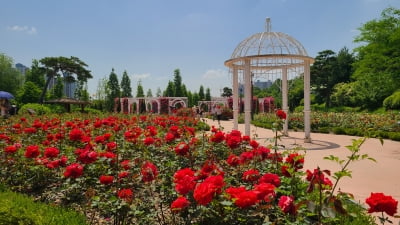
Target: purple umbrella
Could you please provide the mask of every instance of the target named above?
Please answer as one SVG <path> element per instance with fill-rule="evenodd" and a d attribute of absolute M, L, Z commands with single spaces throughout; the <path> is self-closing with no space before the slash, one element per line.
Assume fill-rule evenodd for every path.
<path fill-rule="evenodd" d="M 11 93 L 3 91 L 0 91 L 0 99 L 5 98 L 6 99 L 10 99 L 15 97 L 11 94 Z"/>

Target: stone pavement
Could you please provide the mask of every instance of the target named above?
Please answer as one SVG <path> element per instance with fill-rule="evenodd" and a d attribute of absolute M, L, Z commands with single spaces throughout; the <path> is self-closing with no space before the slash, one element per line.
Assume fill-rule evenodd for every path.
<path fill-rule="evenodd" d="M 340 181 L 338 185 L 341 191 L 352 193 L 357 201 L 365 204 L 365 199 L 370 196 L 370 192 L 381 192 L 387 195 L 391 195 L 400 203 L 400 142 L 388 140 L 384 140 L 383 146 L 378 139 L 370 138 L 365 141 L 361 148 L 361 154 L 367 154 L 377 161 L 364 160 L 351 163 L 349 168 L 352 172 L 352 178 L 345 177 Z M 312 143 L 304 143 L 304 132 L 299 132 L 289 131 L 288 137 L 282 137 L 278 144 L 284 145 L 286 149 L 292 149 L 296 147 L 302 147 L 306 150 L 300 150 L 301 153 L 305 153 L 305 161 L 304 170 L 308 169 L 312 170 L 318 166 L 322 169 L 329 169 L 332 173 L 340 170 L 341 168 L 337 163 L 322 159 L 326 156 L 333 155 L 343 159 L 350 155 L 350 151 L 345 147 L 352 144 L 352 139 L 359 139 L 360 137 L 342 135 L 311 133 Z M 270 130 L 257 127 L 252 125 L 250 137 L 257 139 L 261 145 L 267 145 L 271 144 L 270 139 L 274 137 L 274 133 Z M 209 126 L 222 127 L 225 132 L 230 132 L 233 128 L 233 121 L 221 121 L 219 126 L 218 122 L 211 119 L 205 119 Z M 244 134 L 245 129 L 244 124 L 239 124 L 238 129 Z M 400 224 L 400 219 L 393 220 L 394 224 Z M 399 203 L 397 214 L 400 214 L 400 205 Z"/>

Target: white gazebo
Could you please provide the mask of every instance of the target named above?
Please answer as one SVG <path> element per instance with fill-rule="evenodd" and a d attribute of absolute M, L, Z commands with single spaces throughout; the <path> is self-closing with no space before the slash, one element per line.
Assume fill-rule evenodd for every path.
<path fill-rule="evenodd" d="M 225 61 L 225 66 L 229 67 L 233 82 L 233 101 L 234 129 L 238 129 L 238 115 L 239 79 L 241 79 L 245 88 L 244 93 L 245 135 L 250 135 L 251 110 L 252 96 L 252 79 L 256 77 L 261 78 L 281 78 L 282 104 L 282 109 L 288 115 L 283 128 L 284 135 L 288 135 L 288 121 L 289 117 L 288 96 L 288 79 L 298 76 L 303 76 L 304 80 L 304 120 L 305 142 L 311 142 L 310 131 L 310 66 L 315 60 L 308 56 L 306 51 L 302 44 L 292 37 L 286 34 L 279 32 L 271 32 L 271 26 L 270 19 L 267 17 L 264 32 L 254 34 L 241 42 L 234 50 L 229 60 Z"/>

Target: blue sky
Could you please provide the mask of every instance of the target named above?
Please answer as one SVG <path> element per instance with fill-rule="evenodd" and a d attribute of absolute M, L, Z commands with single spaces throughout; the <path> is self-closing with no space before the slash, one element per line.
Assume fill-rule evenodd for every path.
<path fill-rule="evenodd" d="M 44 57 L 75 56 L 86 62 L 94 77 L 89 82 L 89 92 L 94 95 L 100 78 L 108 77 L 113 67 L 121 80 L 123 71 L 127 71 L 131 79 L 132 89 L 135 96 L 137 81 L 141 80 L 144 90 L 152 89 L 154 95 L 158 87 L 164 90 L 169 80 L 173 80 L 173 72 L 176 68 L 180 69 L 183 83 L 193 92 L 198 92 L 200 85 L 210 88 L 213 96 L 218 96 L 223 87 L 231 87 L 231 80 L 224 62 L 229 59 L 233 51 L 242 40 L 256 33 L 264 31 L 265 17 L 271 17 L 272 31 L 287 33 L 302 43 L 311 57 L 315 57 L 319 52 L 328 49 L 337 52 L 345 46 L 351 50 L 356 46 L 353 41 L 358 34 L 357 28 L 368 21 L 380 18 L 381 11 L 389 6 L 400 8 L 400 0 L 203 0 L 199 1 L 191 0 L 64 0 L 0 0 L 0 52 L 12 57 L 15 63 L 21 63 L 27 66 L 31 66 L 32 59 L 40 59 Z"/>

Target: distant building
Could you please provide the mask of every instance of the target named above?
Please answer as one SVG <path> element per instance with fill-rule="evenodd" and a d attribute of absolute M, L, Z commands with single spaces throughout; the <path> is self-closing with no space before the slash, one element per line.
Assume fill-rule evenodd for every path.
<path fill-rule="evenodd" d="M 262 81 L 258 80 L 252 84 L 256 87 L 257 87 L 261 89 L 265 89 L 270 87 L 271 85 L 272 87 L 272 81 L 268 80 L 269 81 Z"/>
<path fill-rule="evenodd" d="M 273 83 L 271 83 L 273 82 L 269 80 L 267 81 L 262 81 L 258 80 L 254 82 L 253 81 L 253 86 L 256 87 L 258 87 L 260 89 L 265 89 L 271 87 Z M 238 90 L 239 96 L 244 96 L 244 94 L 245 88 L 243 83 L 239 83 L 238 88 L 240 89 Z"/>
<path fill-rule="evenodd" d="M 14 65 L 16 66 L 15 67 L 21 74 L 25 75 L 26 72 L 29 68 L 24 65 L 20 63 L 18 63 Z"/>

